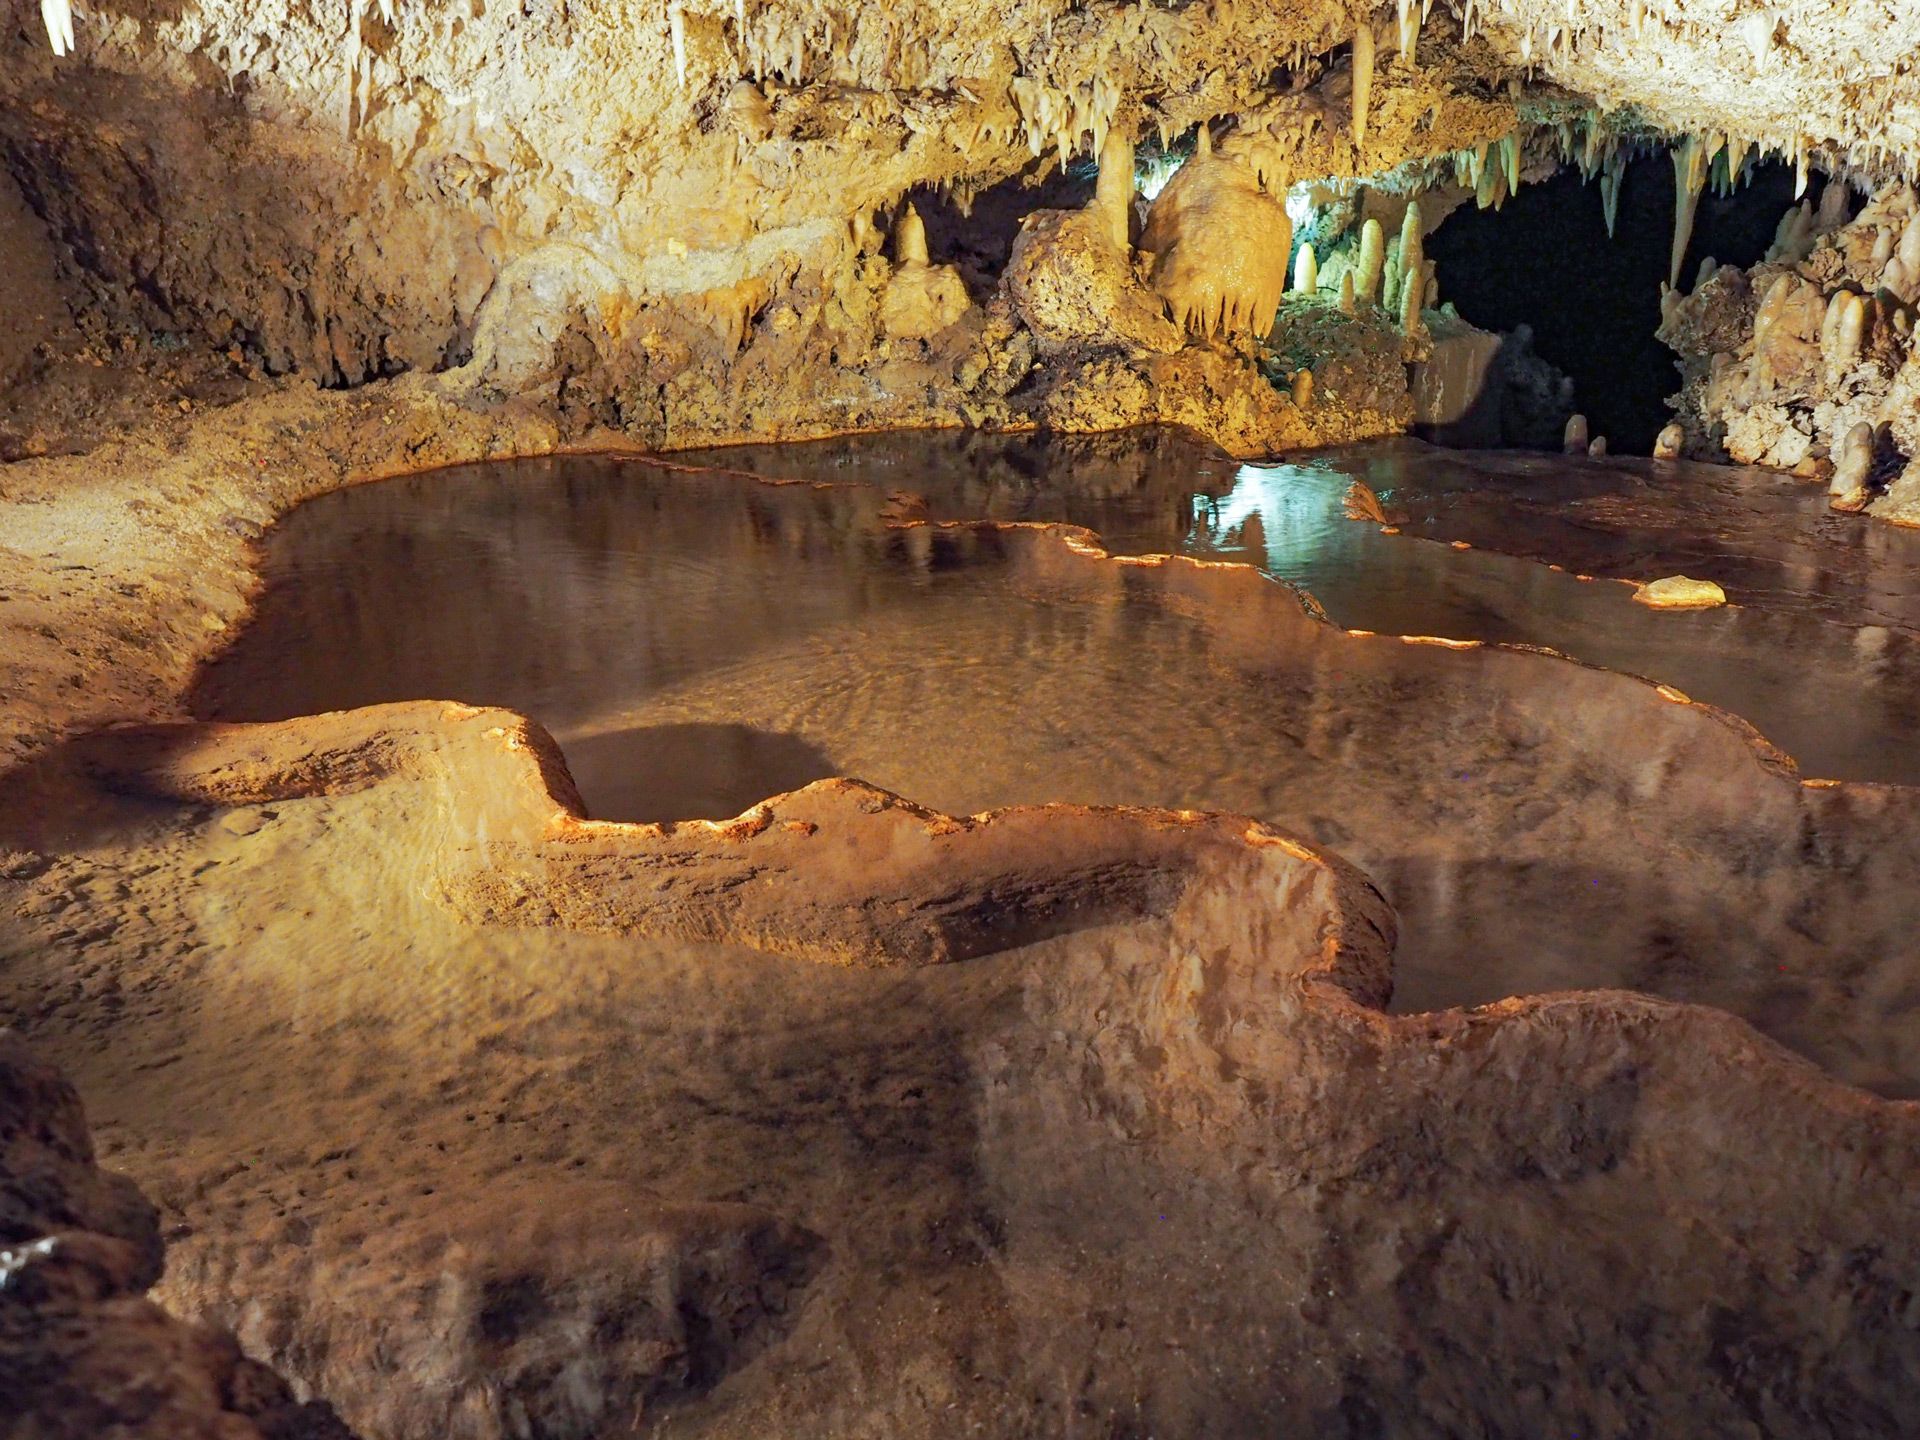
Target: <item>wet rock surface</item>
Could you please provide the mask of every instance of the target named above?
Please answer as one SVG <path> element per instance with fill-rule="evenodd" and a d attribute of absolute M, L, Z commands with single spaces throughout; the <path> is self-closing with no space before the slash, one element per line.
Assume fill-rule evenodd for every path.
<path fill-rule="evenodd" d="M 1726 1014 L 1618 991 L 1426 1008 L 1602 979 L 1729 1006 L 1851 1078 L 1900 1089 L 1908 791 L 1803 785 L 1740 725 L 1635 682 L 1537 655 L 1343 634 L 1249 569 L 1113 561 L 1072 531 L 915 523 L 935 501 L 653 471 L 654 506 L 590 470 L 543 516 L 523 473 L 489 510 L 470 474 L 441 510 L 470 581 L 517 600 L 510 630 L 560 678 L 574 663 L 540 619 L 585 618 L 590 593 L 511 584 L 515 558 L 586 583 L 556 557 L 596 533 L 650 564 L 645 645 L 627 607 L 619 654 L 649 654 L 651 700 L 605 707 L 583 736 L 673 728 L 672 764 L 687 765 L 686 725 L 741 726 L 810 744 L 847 772 L 956 812 L 1048 798 L 1232 808 L 1282 825 L 1070 807 L 956 822 L 852 784 L 816 786 L 737 823 L 646 829 L 579 821 L 557 750 L 514 716 L 431 703 L 244 729 L 194 727 L 61 740 L 168 703 L 247 576 L 246 532 L 204 522 L 244 494 L 261 510 L 339 482 L 390 426 L 478 447 L 509 432 L 428 407 L 370 413 L 348 399 L 264 493 L 239 465 L 257 428 L 201 432 L 199 475 L 236 462 L 229 488 L 169 482 L 140 531 L 79 527 L 154 470 L 140 451 L 34 463 L 51 542 L 15 560 L 43 619 L 78 637 L 103 624 L 121 565 L 190 564 L 203 586 L 153 605 L 169 645 L 83 648 L 84 688 L 35 679 L 11 717 L 4 893 L 4 1007 L 89 1095 L 105 1156 L 140 1179 L 174 1238 L 163 1302 L 218 1324 L 371 1433 L 578 1433 L 615 1411 L 676 1432 L 1056 1433 L 1071 1423 L 1253 1435 L 1284 1421 L 1432 1435 L 1575 1422 L 1663 1428 L 1763 1415 L 1771 1433 L 1898 1433 L 1913 1358 L 1903 1314 L 1911 1109 L 1844 1088 Z M 408 611 L 441 561 L 416 544 L 389 591 L 315 604 L 308 637 L 359 629 L 354 664 L 502 654 L 498 611 L 438 601 L 460 642 L 408 647 Z M 1151 467 L 1110 437 L 1086 439 L 1088 504 L 1169 523 Z M 1017 440 L 1001 464 L 963 466 L 991 506 L 1048 504 Z M 338 679 L 304 638 L 260 657 L 280 674 Z M 1200 455 L 1201 488 L 1231 498 L 1237 470 Z M 575 658 L 607 673 L 605 638 L 586 631 Z M 1574 1348 L 1621 1359 L 1597 1373 L 1563 1366 Z M 1329 846 L 1374 870 L 1378 892 L 1323 854 Z"/>
<path fill-rule="evenodd" d="M 325 1403 L 301 1403 L 279 1375 L 241 1354 L 230 1333 L 177 1319 L 144 1296 L 161 1272 L 162 1246 L 156 1212 L 127 1177 L 100 1170 L 79 1101 L 71 1085 L 12 1030 L 0 1030 L 0 1358 L 0 1407 L 10 1434 L 33 1440 L 76 1440 L 110 1434 L 136 1440 L 215 1434 L 235 1440 L 353 1440 Z"/>
<path fill-rule="evenodd" d="M 1462 455 L 1397 441 L 1370 451 L 1342 452 L 1346 464 L 1396 507 L 1396 520 L 1407 534 L 1516 554 L 1596 577 L 1642 582 L 1671 573 L 1695 574 L 1722 584 L 1731 599 L 1850 627 L 1877 626 L 1912 633 L 1920 630 L 1920 548 L 1911 537 L 1868 530 L 1828 511 L 1825 487 L 1750 468 L 1616 457 L 1602 463 L 1483 452 Z"/>
<path fill-rule="evenodd" d="M 357 925 L 407 915 L 407 952 L 369 968 L 374 939 L 282 910 L 236 990 L 216 952 L 159 982 L 153 1019 L 117 1028 L 116 1055 L 86 1055 L 87 1012 L 56 1007 L 37 1022 L 120 1107 L 112 1127 L 126 1163 L 151 1169 L 169 1220 L 187 1222 L 165 1294 L 194 1312 L 240 1316 L 242 1340 L 302 1375 L 334 1379 L 347 1414 L 375 1433 L 582 1434 L 616 1413 L 682 1433 L 738 1434 L 883 1423 L 896 1433 L 1050 1434 L 1078 1420 L 1246 1435 L 1362 1414 L 1393 1434 L 1511 1431 L 1594 1416 L 1654 1427 L 1761 1412 L 1771 1433 L 1897 1433 L 1912 1355 L 1902 1187 L 1918 1156 L 1911 1110 L 1842 1089 L 1722 1015 L 1614 993 L 1515 1001 L 1474 1013 L 1382 1016 L 1393 918 L 1356 873 L 1258 825 L 1188 815 L 1055 807 L 955 822 L 844 781 L 811 787 L 729 825 L 631 826 L 578 821 L 552 745 L 511 714 L 416 704 L 261 727 L 182 727 L 90 739 L 43 771 L 94 848 L 64 856 L 144 885 L 178 863 L 201 867 L 215 894 L 351 886 Z M 262 1044 L 291 1022 L 271 1087 L 236 1111 L 225 1039 Z M 823 905 L 816 925 L 756 924 L 755 893 L 886 896 L 883 905 Z M 164 1109 L 109 1083 L 114 1066 L 166 1054 L 173 1085 Z M 273 822 L 239 841 L 193 818 L 264 804 Z M 1557 1363 L 1575 1342 L 1623 1360 L 1597 1373 Z M 368 1358 L 428 1359 L 368 1384 Z M 1743 1363 L 1756 1349 L 1795 1357 L 1787 1372 Z M 339 1019 L 300 1039 L 317 996 Z M 1495 1383 L 1521 1366 L 1541 1376 L 1537 1390 Z M 565 1340 L 584 1321 L 605 1339 L 585 1350 Z M 206 1169 L 243 1142 L 249 1166 Z M 914 934 L 981 937 L 924 949 Z M 692 888 L 649 879 L 663 860 Z M 661 1325 L 662 1284 L 681 1296 Z"/>

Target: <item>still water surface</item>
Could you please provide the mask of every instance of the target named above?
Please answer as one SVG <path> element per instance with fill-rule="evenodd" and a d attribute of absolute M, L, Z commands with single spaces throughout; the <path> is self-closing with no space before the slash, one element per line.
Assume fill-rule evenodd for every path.
<path fill-rule="evenodd" d="M 918 435 L 717 453 L 706 463 L 816 483 L 780 486 L 629 461 L 573 459 L 468 467 L 336 493 L 296 510 L 269 538 L 258 614 L 198 688 L 199 714 L 259 720 L 422 696 L 509 706 L 554 731 L 594 814 L 637 819 L 732 816 L 763 796 L 848 773 L 954 814 L 1039 801 L 1158 804 L 1251 813 L 1346 854 L 1374 876 L 1402 916 L 1396 1008 L 1417 1009 L 1561 988 L 1613 985 L 1721 1005 L 1846 1077 L 1893 1094 L 1920 1091 L 1919 890 L 1904 861 L 1920 831 L 1903 791 L 1868 803 L 1805 788 L 1765 765 L 1747 731 L 1620 676 L 1540 656 L 1351 639 L 1312 621 L 1287 591 L 1230 570 L 1186 575 L 1173 595 L 1149 573 L 1073 562 L 1046 536 L 898 524 L 926 516 L 1069 521 L 1096 527 L 1113 549 L 1243 559 L 1311 592 L 1340 625 L 1380 632 L 1522 641 L 1657 679 L 1740 712 L 1820 773 L 1904 779 L 1913 674 L 1906 630 L 1836 623 L 1813 606 L 1756 602 L 1702 615 L 1653 614 L 1630 603 L 1628 590 L 1480 549 L 1460 550 L 1343 518 L 1345 488 L 1364 467 L 1413 528 L 1458 475 L 1389 455 L 1403 477 L 1387 484 L 1379 450 L 1243 467 L 1163 432 L 1072 441 Z"/>

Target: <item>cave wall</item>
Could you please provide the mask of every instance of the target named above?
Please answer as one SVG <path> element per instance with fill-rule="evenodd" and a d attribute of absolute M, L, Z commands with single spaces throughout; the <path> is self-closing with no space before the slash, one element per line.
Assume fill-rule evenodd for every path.
<path fill-rule="evenodd" d="M 1275 195 L 1296 179 L 1368 175 L 1499 141 L 1531 107 L 1595 103 L 1659 132 L 1722 129 L 1801 163 L 1893 173 L 1920 139 L 1920 89 L 1889 60 L 1920 45 L 1920 15 L 1873 4 L 1832 15 L 1807 0 L 1767 7 L 1674 0 L 1653 17 L 1631 0 L 1579 0 L 1546 9 L 1449 1 L 1426 16 L 1338 0 L 1078 5 L 1069 0 L 922 0 L 888 7 L 689 0 L 608 3 L 342 0 L 112 0 L 77 16 L 74 54 L 51 54 L 34 0 L 8 0 L 0 38 L 0 164 L 44 222 L 91 321 L 104 331 L 219 347 L 253 370 L 344 387 L 409 370 L 448 371 L 489 392 L 538 396 L 558 410 L 662 444 L 816 434 L 888 424 L 1112 424 L 1198 416 L 1230 447 L 1352 437 L 1399 423 L 1382 411 L 1275 419 L 1247 365 L 1230 381 L 1219 360 L 1185 361 L 1171 386 L 1126 338 L 1062 360 L 1034 354 L 1022 316 L 968 253 L 971 308 L 944 335 L 889 330 L 887 227 L 909 194 L 960 215 L 976 194 L 1001 210 L 1009 181 L 1039 178 L 1030 202 L 1041 211 L 1074 193 L 1109 129 L 1163 145 L 1206 122 Z M 1078 373 L 1075 393 L 1050 401 L 1067 369 Z M 1078 175 L 1048 182 L 1043 156 Z"/>

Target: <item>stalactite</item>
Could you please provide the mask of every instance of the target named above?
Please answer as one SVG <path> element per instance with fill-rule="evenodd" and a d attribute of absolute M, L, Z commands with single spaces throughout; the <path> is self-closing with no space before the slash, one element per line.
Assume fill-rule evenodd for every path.
<path fill-rule="evenodd" d="M 1675 179 L 1675 212 L 1668 284 L 1673 287 L 1678 286 L 1685 253 L 1690 241 L 1699 199 L 1704 183 L 1709 156 L 1705 144 L 1690 134 L 1671 153 Z"/>
<path fill-rule="evenodd" d="M 1423 8 L 1419 0 L 1396 0 L 1397 40 L 1398 52 L 1410 64 L 1417 63 L 1417 45 L 1423 17 Z"/>
<path fill-rule="evenodd" d="M 1353 142 L 1357 155 L 1364 152 L 1375 60 L 1375 43 L 1370 16 L 1364 17 L 1355 32 L 1351 49 L 1351 126 Z"/>
<path fill-rule="evenodd" d="M 1609 239 L 1616 235 L 1618 207 L 1627 161 L 1626 151 L 1618 148 L 1607 158 L 1605 170 L 1600 179 L 1603 216 Z"/>
<path fill-rule="evenodd" d="M 1103 227 L 1112 243 L 1123 253 L 1129 250 L 1134 191 L 1134 147 L 1130 139 L 1119 131 L 1111 131 L 1100 150 L 1094 202 L 1102 217 Z"/>
<path fill-rule="evenodd" d="M 40 6 L 41 14 L 52 52 L 57 57 L 64 57 L 74 51 L 74 33 L 70 0 L 41 0 Z"/>

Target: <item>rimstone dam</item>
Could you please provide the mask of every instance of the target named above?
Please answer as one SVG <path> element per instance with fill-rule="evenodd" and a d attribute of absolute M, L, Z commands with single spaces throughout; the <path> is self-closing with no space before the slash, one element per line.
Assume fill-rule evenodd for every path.
<path fill-rule="evenodd" d="M 0 1440 L 1549 1440 L 1904 1440 L 1920 1423 L 1920 5 L 1871 0 L 0 0 Z"/>

